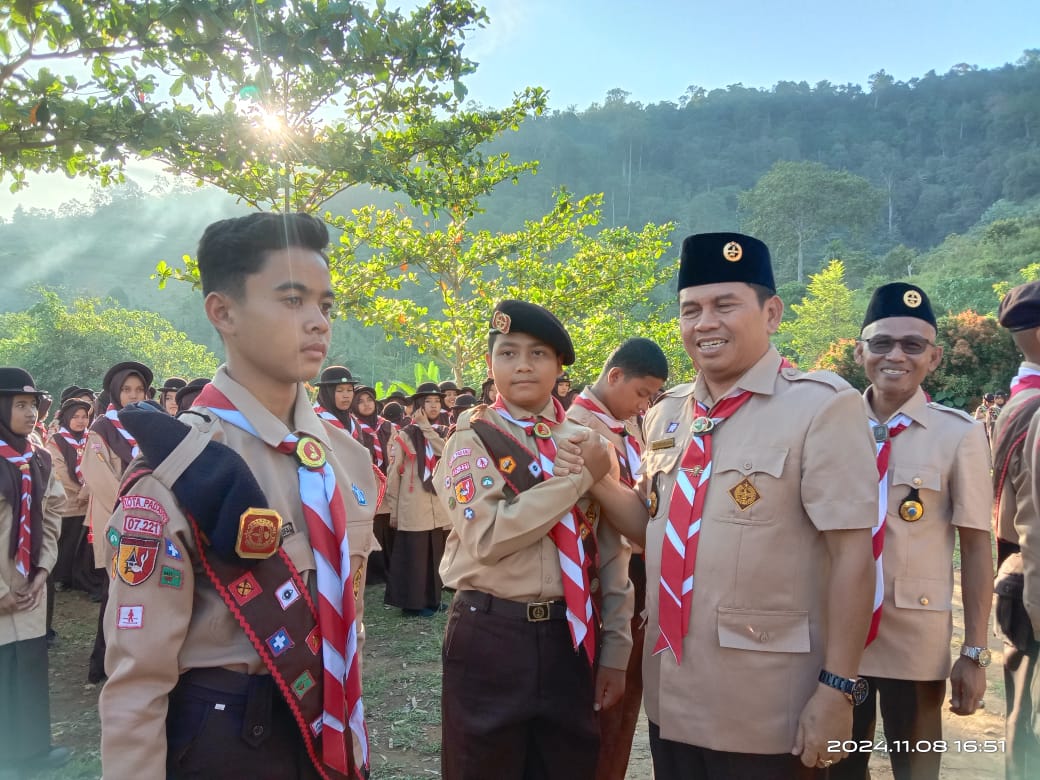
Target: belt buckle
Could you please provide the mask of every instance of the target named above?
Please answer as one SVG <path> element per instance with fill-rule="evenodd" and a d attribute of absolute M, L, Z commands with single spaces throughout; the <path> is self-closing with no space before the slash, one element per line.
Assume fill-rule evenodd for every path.
<path fill-rule="evenodd" d="M 550 601 L 542 602 L 530 602 L 526 604 L 528 622 L 544 622 L 550 620 Z"/>

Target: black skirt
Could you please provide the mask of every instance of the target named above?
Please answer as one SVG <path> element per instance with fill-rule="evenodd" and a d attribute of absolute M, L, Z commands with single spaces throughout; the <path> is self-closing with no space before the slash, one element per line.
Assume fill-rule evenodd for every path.
<path fill-rule="evenodd" d="M 447 528 L 419 532 L 398 530 L 394 537 L 390 568 L 388 573 L 385 600 L 387 605 L 413 610 L 431 609 L 436 610 L 440 607 L 443 584 L 439 574 L 439 568 L 448 533 Z"/>
<path fill-rule="evenodd" d="M 0 767 L 15 767 L 46 755 L 50 748 L 50 721 L 48 683 L 48 651 L 45 635 L 36 638 L 0 645 Z"/>

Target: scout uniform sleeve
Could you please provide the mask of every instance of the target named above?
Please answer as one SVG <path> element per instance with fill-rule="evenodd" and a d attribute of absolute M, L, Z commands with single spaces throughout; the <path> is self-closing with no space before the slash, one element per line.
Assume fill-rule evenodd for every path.
<path fill-rule="evenodd" d="M 1040 520 L 1035 513 L 1020 513 L 1015 514 L 1015 528 L 1017 533 L 1023 560 L 1024 588 L 1023 601 L 1033 627 L 1040 626 Z M 1037 497 L 1040 496 L 1040 454 L 1038 448 L 1040 433 L 1040 413 L 1033 416 L 1021 451 L 1028 457 L 1028 463 L 1033 501 L 1032 506 L 1036 506 Z"/>
<path fill-rule="evenodd" d="M 876 458 L 861 394 L 851 388 L 845 388 L 824 401 L 813 419 L 805 438 L 802 462 L 802 500 L 806 513 L 819 531 L 870 528 L 876 524 L 878 499 Z"/>
<path fill-rule="evenodd" d="M 989 532 L 993 501 L 992 481 L 988 478 L 990 463 L 989 446 L 983 426 L 972 424 L 968 433 L 961 440 L 957 448 L 951 480 L 950 493 L 954 500 L 953 504 L 952 525 Z"/>
<path fill-rule="evenodd" d="M 66 496 L 65 491 L 60 481 L 56 477 L 52 461 L 52 469 L 43 504 L 43 541 L 40 552 L 39 565 L 49 572 L 53 571 L 57 558 L 58 544 L 61 528 L 61 519 L 60 512 L 65 503 Z"/>
<path fill-rule="evenodd" d="M 97 433 L 92 431 L 88 434 L 86 446 L 81 465 L 84 483 L 89 485 L 90 491 L 95 502 L 104 507 L 106 511 L 111 512 L 118 495 L 120 474 L 115 473 L 110 464 L 111 454 L 107 445 Z"/>
<path fill-rule="evenodd" d="M 188 525 L 172 497 L 153 477 L 145 476 L 134 487 L 134 494 L 155 501 L 156 513 L 134 508 L 131 517 L 120 507 L 110 519 L 106 543 L 116 542 L 114 570 L 104 622 L 107 645 L 106 668 L 109 678 L 102 691 L 99 704 L 102 733 L 101 745 L 103 773 L 106 780 L 166 777 L 166 721 L 169 694 L 178 682 L 180 671 L 178 659 L 190 623 L 195 585 L 194 573 L 188 561 L 171 558 L 166 552 L 168 543 L 182 551 L 189 549 L 185 542 L 189 534 Z"/>
<path fill-rule="evenodd" d="M 503 491 L 503 479 L 477 435 L 469 428 L 457 431 L 447 442 L 444 455 L 437 464 L 434 481 L 440 500 L 445 506 L 461 545 L 482 565 L 489 566 L 541 539 L 593 484 L 590 473 L 583 469 L 582 473 L 548 479 L 521 493 L 512 500 L 507 500 Z M 457 501 L 455 486 L 445 485 L 445 476 L 466 463 L 466 475 L 459 480 L 471 479 L 474 494 L 468 501 Z M 492 487 L 475 487 L 485 474 L 492 477 Z M 465 460 L 449 458 L 448 453 L 459 453 L 468 450 Z M 477 461 L 488 464 L 483 468 Z"/>
<path fill-rule="evenodd" d="M 81 486 L 74 484 L 70 486 L 71 479 L 68 474 L 65 458 L 60 448 L 51 439 L 45 447 L 51 456 L 52 468 L 52 474 L 57 476 L 63 485 L 65 499 L 57 508 L 59 512 L 64 511 L 66 504 L 71 507 L 76 501 Z"/>
<path fill-rule="evenodd" d="M 631 556 L 631 549 L 612 525 L 601 520 L 597 525 L 596 533 L 600 559 L 599 576 L 602 593 L 602 644 L 599 663 L 612 669 L 625 670 L 627 666 L 632 647 L 631 624 L 635 601 L 634 587 L 629 578 L 629 563 Z"/>
<path fill-rule="evenodd" d="M 390 514 L 392 520 L 396 520 L 398 508 L 398 498 L 400 493 L 402 478 L 401 469 L 408 467 L 405 455 L 400 443 L 398 434 L 391 440 L 388 458 L 388 465 L 386 477 L 386 489 L 383 504 L 381 508 L 383 512 Z"/>

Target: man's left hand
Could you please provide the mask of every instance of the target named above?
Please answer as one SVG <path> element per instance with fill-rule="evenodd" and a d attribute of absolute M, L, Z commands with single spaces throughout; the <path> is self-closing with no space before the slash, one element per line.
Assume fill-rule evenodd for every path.
<path fill-rule="evenodd" d="M 613 706 L 619 702 L 624 694 L 626 683 L 626 670 L 619 670 L 603 666 L 600 666 L 597 672 L 595 692 L 594 710 L 599 711 Z"/>
<path fill-rule="evenodd" d="M 976 711 L 986 689 L 986 670 L 978 666 L 976 662 L 961 655 L 954 664 L 950 676 L 951 688 L 950 711 L 958 715 L 971 715 Z"/>

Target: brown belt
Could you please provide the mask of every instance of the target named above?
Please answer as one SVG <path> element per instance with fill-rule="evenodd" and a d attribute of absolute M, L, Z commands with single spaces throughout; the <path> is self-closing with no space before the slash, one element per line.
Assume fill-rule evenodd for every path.
<path fill-rule="evenodd" d="M 520 602 L 499 598 L 481 591 L 468 590 L 456 592 L 455 601 L 490 614 L 496 614 L 508 618 L 530 622 L 543 622 L 551 620 L 566 620 L 566 605 L 563 599 L 533 602 Z"/>

